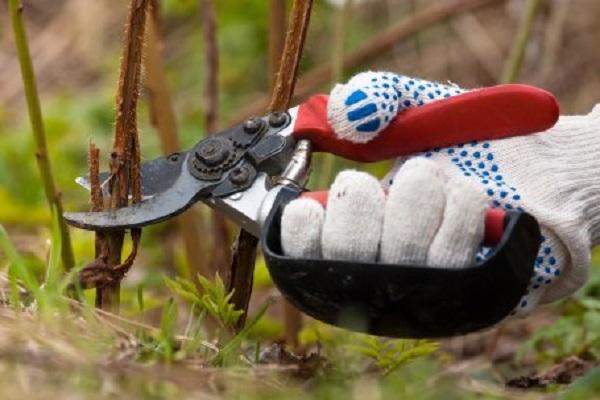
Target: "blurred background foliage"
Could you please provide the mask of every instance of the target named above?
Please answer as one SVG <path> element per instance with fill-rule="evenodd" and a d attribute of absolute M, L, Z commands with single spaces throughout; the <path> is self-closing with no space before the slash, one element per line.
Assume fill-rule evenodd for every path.
<path fill-rule="evenodd" d="M 86 209 L 89 195 L 74 183 L 74 177 L 85 173 L 88 141 L 93 140 L 102 150 L 103 167 L 107 167 L 107 152 L 111 147 L 122 28 L 127 10 L 122 0 L 24 0 L 31 51 L 39 85 L 51 159 L 66 210 Z M 488 6 L 461 14 L 417 32 L 353 70 L 342 71 L 344 80 L 360 70 L 385 70 L 441 81 L 449 80 L 467 88 L 491 85 L 498 83 L 525 6 L 524 0 L 490 1 Z M 49 249 L 51 216 L 44 197 L 34 159 L 34 149 L 5 1 L 0 3 L 0 220 L 30 266 L 42 276 Z M 600 100 L 600 3 L 596 0 L 542 0 L 526 50 L 519 81 L 541 86 L 557 95 L 563 114 L 586 113 Z M 220 67 L 219 74 L 219 126 L 225 128 L 240 118 L 240 111 L 268 92 L 268 2 L 244 0 L 215 0 Z M 517 344 L 531 337 L 520 353 L 523 366 L 530 362 L 549 363 L 584 352 L 597 359 L 599 316 L 597 298 L 600 285 L 599 260 L 595 258 L 591 283 L 579 297 L 536 313 L 530 320 L 496 335 L 496 354 L 514 354 Z M 204 137 L 203 75 L 203 41 L 197 0 L 162 0 L 162 27 L 166 71 L 178 122 L 181 143 L 185 149 Z M 351 12 L 342 18 L 342 1 L 316 1 L 299 74 L 326 63 L 336 62 L 334 26 L 345 17 L 342 52 L 347 53 L 391 25 L 439 2 L 432 0 L 354 0 Z M 167 289 L 162 276 L 189 269 L 174 225 L 166 223 L 145 230 L 140 255 L 123 285 L 123 314 L 151 322 L 158 322 L 166 299 L 174 294 Z M 319 154 L 315 161 L 311 188 L 327 186 L 340 169 L 358 167 L 381 177 L 389 167 L 389 162 L 361 166 L 341 160 L 329 161 Z M 149 116 L 147 91 L 142 90 L 139 115 L 143 160 L 160 156 L 160 142 Z M 444 350 L 460 359 L 471 352 L 481 355 L 488 351 L 490 335 L 455 339 L 443 343 Z M 249 337 L 273 340 L 282 336 L 281 310 L 272 306 L 267 316 L 256 323 Z M 300 337 L 304 346 L 319 341 L 337 344 L 341 333 L 319 324 L 309 323 Z M 274 292 L 263 262 L 258 262 L 251 314 Z M 73 244 L 79 266 L 93 259 L 93 235 L 73 229 Z M 211 240 L 206 207 L 196 206 L 204 227 L 200 240 L 209 248 Z M 328 92 L 335 82 L 315 86 L 315 92 Z M 426 371 L 440 366 L 439 361 L 414 367 Z M 556 324 L 560 324 L 545 336 L 538 327 Z M 378 343 L 364 342 L 361 348 L 365 351 Z M 370 381 L 357 390 L 372 390 Z M 335 354 L 335 344 L 327 349 Z M 406 396 L 414 388 L 404 388 Z M 144 307 L 139 307 L 142 292 Z M 398 374 L 413 374 L 409 369 Z M 325 386 L 324 391 L 337 389 Z"/>

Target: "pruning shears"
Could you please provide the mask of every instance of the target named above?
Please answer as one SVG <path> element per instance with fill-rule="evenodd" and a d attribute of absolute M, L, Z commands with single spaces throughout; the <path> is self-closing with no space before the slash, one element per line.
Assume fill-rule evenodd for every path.
<path fill-rule="evenodd" d="M 383 132 L 367 143 L 354 143 L 337 138 L 327 120 L 327 95 L 317 95 L 285 112 L 249 119 L 239 125 L 207 137 L 188 150 L 143 163 L 141 171 L 144 201 L 124 208 L 99 212 L 65 213 L 66 222 L 76 227 L 91 230 L 120 230 L 142 227 L 172 218 L 199 201 L 217 210 L 260 239 L 267 266 L 274 282 L 287 300 L 308 315 L 328 323 L 376 335 L 419 338 L 457 335 L 489 327 L 509 314 L 526 290 L 540 243 L 540 230 L 536 219 L 524 212 L 489 209 L 486 214 L 486 243 L 494 248 L 488 258 L 465 269 L 447 269 L 408 265 L 393 265 L 317 259 L 301 259 L 284 256 L 280 241 L 280 222 L 282 211 L 286 204 L 299 196 L 310 196 L 324 202 L 324 193 L 305 192 L 304 185 L 309 176 L 312 151 L 328 152 L 354 161 L 371 162 L 476 140 L 497 139 L 543 131 L 552 126 L 558 118 L 558 108 L 554 96 L 540 89 L 524 85 L 500 85 L 469 92 L 401 112 Z M 78 178 L 80 185 L 89 186 L 87 178 Z M 102 173 L 100 181 L 108 179 L 108 173 Z"/>

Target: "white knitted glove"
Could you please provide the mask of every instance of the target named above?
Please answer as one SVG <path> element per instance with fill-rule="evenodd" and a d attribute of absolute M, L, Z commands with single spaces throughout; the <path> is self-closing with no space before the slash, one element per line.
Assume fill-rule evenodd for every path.
<path fill-rule="evenodd" d="M 537 218 L 542 228 L 543 242 L 535 264 L 535 272 L 528 289 L 514 312 L 519 315 L 528 314 L 537 304 L 552 302 L 570 295 L 586 281 L 590 262 L 591 246 L 600 243 L 600 180 L 596 177 L 600 170 L 600 104 L 584 116 L 563 116 L 553 128 L 538 134 L 491 141 L 475 142 L 426 152 L 420 155 L 435 163 L 436 167 L 422 161 L 406 162 L 406 158 L 400 159 L 382 183 L 390 190 L 388 201 L 365 177 L 351 186 L 349 178 L 339 176 L 331 190 L 327 213 L 307 200 L 298 200 L 287 207 L 282 218 L 282 245 L 287 255 L 298 256 L 309 254 L 300 243 L 309 243 L 292 232 L 307 229 L 307 208 L 322 221 L 322 229 L 312 227 L 321 237 L 320 243 L 311 242 L 311 254 L 325 257 L 388 262 L 409 262 L 458 267 L 472 264 L 472 257 L 481 240 L 482 206 L 478 201 L 477 192 L 469 184 L 476 183 L 486 195 L 489 206 L 525 210 Z M 398 111 L 463 92 L 458 88 L 387 73 L 367 72 L 356 76 L 345 85 L 338 85 L 332 92 L 328 106 L 328 118 L 337 135 L 355 142 L 366 142 L 383 130 Z M 333 194 L 346 193 L 339 201 L 347 203 L 345 212 L 340 212 Z M 456 251 L 465 255 L 460 262 L 453 262 L 452 257 L 460 258 Z M 452 224 L 445 221 L 451 215 L 459 215 Z M 294 227 L 293 221 L 303 221 L 304 228 Z M 468 218 L 469 222 L 459 226 L 461 218 Z M 449 248 L 458 239 L 464 244 Z M 380 250 L 373 250 L 373 242 L 380 244 Z M 481 249 L 477 257 L 485 257 L 485 249 Z M 443 202 L 443 216 L 440 221 L 440 206 Z M 390 234 L 390 227 L 395 227 L 394 234 Z"/>
<path fill-rule="evenodd" d="M 437 163 L 422 157 L 416 157 L 406 162 L 398 171 L 386 197 L 380 183 L 375 177 L 363 172 L 349 170 L 339 173 L 328 194 L 327 212 L 315 199 L 303 198 L 291 202 L 284 210 L 282 218 L 282 245 L 285 254 L 295 257 L 308 257 L 354 261 L 433 266 L 459 268 L 471 264 L 483 238 L 484 230 L 484 211 L 488 200 L 479 186 L 461 177 L 449 179 Z"/>

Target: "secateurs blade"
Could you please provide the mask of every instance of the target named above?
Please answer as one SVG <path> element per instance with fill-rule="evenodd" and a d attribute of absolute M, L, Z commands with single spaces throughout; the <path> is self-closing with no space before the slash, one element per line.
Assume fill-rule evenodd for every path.
<path fill-rule="evenodd" d="M 200 200 L 219 211 L 250 232 L 260 238 L 267 265 L 275 283 L 289 301 L 309 315 L 329 323 L 377 335 L 401 337 L 439 337 L 465 333 L 491 326 L 509 314 L 525 291 L 531 275 L 540 240 L 540 232 L 536 220 L 526 213 L 489 210 L 486 215 L 486 241 L 495 247 L 486 260 L 465 269 L 435 269 L 418 266 L 291 258 L 282 253 L 280 239 L 281 211 L 290 200 L 305 195 L 303 187 L 309 173 L 311 151 L 324 151 L 349 159 L 365 162 L 378 161 L 439 147 L 454 145 L 474 140 L 494 139 L 543 131 L 552 126 L 558 118 L 558 108 L 552 95 L 540 89 L 523 85 L 501 85 L 465 93 L 401 112 L 384 131 L 371 141 L 361 144 L 338 139 L 328 123 L 326 114 L 327 96 L 317 95 L 286 112 L 250 119 L 239 125 L 202 140 L 190 150 L 147 162 L 142 165 L 143 201 L 129 207 L 101 212 L 65 213 L 66 222 L 77 227 L 93 230 L 131 229 L 170 219 Z M 79 178 L 78 183 L 88 187 L 86 178 Z"/>

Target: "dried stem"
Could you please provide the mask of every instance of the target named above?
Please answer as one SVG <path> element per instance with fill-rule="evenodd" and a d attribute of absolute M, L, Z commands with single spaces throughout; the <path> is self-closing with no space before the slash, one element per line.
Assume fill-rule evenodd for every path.
<path fill-rule="evenodd" d="M 213 0 L 200 0 L 200 10 L 202 23 L 204 43 L 204 57 L 205 67 L 203 100 L 205 117 L 205 125 L 207 133 L 215 133 L 218 128 L 218 113 L 219 93 L 218 89 L 219 57 L 216 30 L 216 20 Z M 213 211 L 211 215 L 213 246 L 212 246 L 211 269 L 213 273 L 217 272 L 227 283 L 230 279 L 229 262 L 231 256 L 228 245 L 229 241 L 229 235 L 227 223 L 224 217 Z"/>
<path fill-rule="evenodd" d="M 312 6 L 312 0 L 294 0 L 292 7 L 289 26 L 286 36 L 282 58 L 274 89 L 268 109 L 271 112 L 278 112 L 285 111 L 288 107 L 291 101 L 297 78 L 297 73 L 304 43 L 308 29 Z"/>
<path fill-rule="evenodd" d="M 402 20 L 366 41 L 359 47 L 347 54 L 344 58 L 343 66 L 345 70 L 350 70 L 365 64 L 372 64 L 379 57 L 385 54 L 402 40 L 416 33 L 451 17 L 467 11 L 474 10 L 488 4 L 502 2 L 506 0 L 456 0 L 447 2 L 434 4 L 421 10 L 409 18 Z M 331 81 L 334 72 L 332 63 L 329 62 L 316 67 L 305 73 L 298 83 L 295 92 L 295 98 L 304 98 L 312 94 L 316 88 Z M 234 124 L 254 115 L 260 114 L 271 101 L 269 96 L 263 95 L 247 103 L 251 105 L 244 109 L 228 123 Z"/>
<path fill-rule="evenodd" d="M 159 3 L 155 0 L 152 3 L 152 12 L 148 21 L 145 55 L 144 59 L 145 73 L 145 86 L 149 96 L 150 114 L 151 122 L 155 127 L 159 135 L 162 150 L 163 154 L 171 154 L 180 150 L 181 146 L 179 139 L 176 118 L 167 81 L 162 53 L 162 41 Z M 176 221 L 178 229 L 183 241 L 188 266 L 195 272 L 208 277 L 208 271 L 205 259 L 205 244 L 200 240 L 201 236 L 197 221 L 201 218 L 192 208 L 177 217 Z M 185 276 L 189 279 L 193 277 L 192 271 L 187 270 Z"/>
<path fill-rule="evenodd" d="M 88 152 L 88 170 L 90 181 L 90 193 L 91 197 L 90 202 L 90 211 L 96 212 L 101 211 L 104 207 L 104 201 L 99 177 L 100 171 L 100 150 L 96 147 L 94 143 L 90 142 Z M 106 238 L 104 232 L 96 232 L 95 247 L 95 258 L 99 259 L 107 254 L 106 243 Z"/>
<path fill-rule="evenodd" d="M 520 74 L 525 52 L 529 39 L 537 11 L 539 8 L 540 0 L 528 0 L 525 6 L 526 8 L 517 33 L 512 45 L 511 50 L 502 74 L 501 82 L 506 83 L 511 83 L 518 79 Z"/>
<path fill-rule="evenodd" d="M 35 155 L 45 194 L 50 207 L 57 215 L 62 245 L 61 256 L 64 269 L 69 271 L 74 265 L 74 257 L 68 228 L 63 218 L 63 208 L 60 194 L 55 184 L 48 152 L 45 129 L 43 122 L 40 102 L 38 94 L 36 81 L 29 49 L 25 27 L 23 20 L 23 6 L 20 0 L 8 0 L 18 58 L 21 70 L 30 121 L 36 145 L 36 151 Z"/>
<path fill-rule="evenodd" d="M 96 147 L 94 143 L 90 142 L 88 152 L 88 167 L 90 182 L 90 193 L 91 197 L 90 202 L 90 211 L 95 212 L 101 211 L 103 208 L 103 197 L 99 178 L 100 170 L 100 150 Z"/>
<path fill-rule="evenodd" d="M 270 104 L 268 108 L 271 112 L 285 111 L 288 107 L 292 97 L 297 77 L 297 73 L 310 18 L 312 6 L 312 0 L 294 0 L 291 12 L 289 27 L 286 35 L 282 58 L 280 64 Z M 242 229 L 235 243 L 234 248 L 231 270 L 235 292 L 233 300 L 237 308 L 247 311 L 247 307 L 249 303 L 252 287 L 256 250 L 258 239 Z M 286 335 L 290 344 L 295 345 L 297 341 L 297 335 L 301 322 L 301 318 L 297 311 L 287 308 L 286 313 Z"/>
<path fill-rule="evenodd" d="M 249 306 L 252 291 L 254 270 L 258 240 L 246 231 L 240 230 L 234 242 L 228 289 L 234 291 L 232 302 L 239 309 L 247 311 Z M 269 0 L 269 52 L 268 56 L 269 76 L 269 93 L 273 93 L 284 47 L 286 22 L 286 9 L 285 0 Z M 237 330 L 243 328 L 246 318 L 246 311 L 237 322 Z"/>
<path fill-rule="evenodd" d="M 139 140 L 137 128 L 137 103 L 139 94 L 142 54 L 147 8 L 151 0 L 131 0 L 129 6 L 128 21 L 126 25 L 120 76 L 116 101 L 116 110 L 115 133 L 110 166 L 111 173 L 110 188 L 110 208 L 117 208 L 127 206 L 129 193 L 131 192 L 133 204 L 141 201 L 141 185 Z M 111 282 L 98 287 L 96 304 L 101 308 L 117 311 L 119 306 L 119 299 L 120 279 L 133 263 L 137 249 L 137 245 L 141 233 L 139 229 L 133 229 L 132 234 L 134 245 L 132 253 L 122 265 L 121 256 L 124 237 L 124 232 L 111 232 L 106 235 L 107 245 L 106 267 L 113 270 L 125 271 Z"/>
<path fill-rule="evenodd" d="M 278 72 L 281 68 L 282 56 L 285 51 L 286 40 L 285 25 L 285 2 L 282 0 L 271 0 L 269 14 L 269 24 L 270 28 L 269 35 L 269 74 L 270 91 L 273 97 L 277 86 Z M 302 326 L 302 316 L 300 312 L 285 300 L 283 301 L 284 326 L 286 343 L 296 347 L 298 343 L 298 334 Z M 293 16 L 298 10 L 292 10 Z"/>
<path fill-rule="evenodd" d="M 233 291 L 231 302 L 237 310 L 243 310 L 244 312 L 238 320 L 235 327 L 238 332 L 243 328 L 246 320 L 252 291 L 258 238 L 241 228 L 234 242 L 232 250 L 232 255 L 230 275 L 228 291 Z"/>

